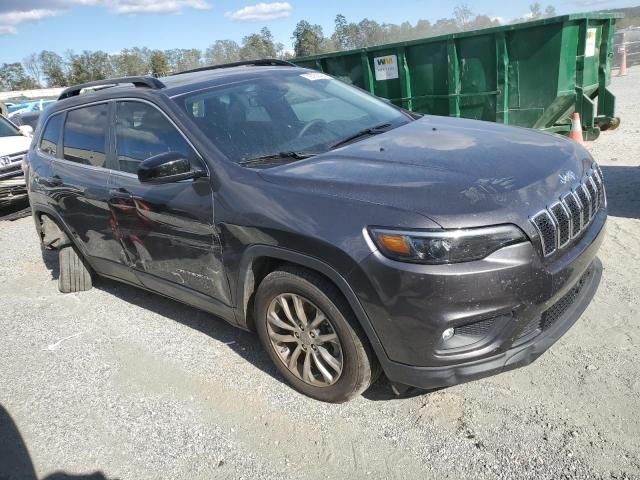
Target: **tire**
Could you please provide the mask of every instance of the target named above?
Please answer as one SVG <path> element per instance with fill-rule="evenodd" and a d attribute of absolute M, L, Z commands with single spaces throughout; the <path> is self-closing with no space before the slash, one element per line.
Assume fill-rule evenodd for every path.
<path fill-rule="evenodd" d="M 336 287 L 323 277 L 305 269 L 294 267 L 285 267 L 268 274 L 260 284 L 255 299 L 255 309 L 256 329 L 263 346 L 279 371 L 294 389 L 314 399 L 334 403 L 346 402 L 365 391 L 379 376 L 380 368 L 377 360 L 366 337 L 346 300 Z M 289 320 L 285 318 L 288 327 L 280 329 L 281 322 L 274 324 L 273 316 L 280 318 L 286 317 L 283 302 L 290 305 L 290 313 L 297 319 L 298 306 L 302 304 L 307 327 L 297 331 L 299 337 L 294 341 L 290 335 L 296 335 L 296 330 L 292 329 Z M 315 330 L 311 328 L 321 318 L 317 311 L 321 312 L 326 320 Z M 275 345 L 272 335 L 279 339 L 285 337 L 288 341 Z M 332 338 L 327 342 L 319 343 L 322 338 Z M 306 370 L 307 357 L 311 366 Z M 286 366 L 293 361 L 293 369 Z M 327 362 L 327 352 L 331 357 Z M 296 306 L 295 296 L 299 301 Z M 339 363 L 341 368 L 335 368 Z"/>
<path fill-rule="evenodd" d="M 59 249 L 59 268 L 58 287 L 60 292 L 65 293 L 70 293 L 90 290 L 92 287 L 92 280 L 90 268 L 85 261 L 76 251 L 73 246 L 67 246 Z"/>

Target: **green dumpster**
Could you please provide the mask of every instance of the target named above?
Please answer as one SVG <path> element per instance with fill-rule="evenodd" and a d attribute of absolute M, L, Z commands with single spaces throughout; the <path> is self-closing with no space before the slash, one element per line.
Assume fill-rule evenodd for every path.
<path fill-rule="evenodd" d="M 615 97 L 608 89 L 614 52 L 614 35 L 616 19 L 623 17 L 617 13 L 589 13 L 561 16 L 517 24 L 347 51 L 295 58 L 293 62 L 300 66 L 320 70 L 348 83 L 353 84 L 408 110 L 422 113 L 478 119 L 563 133 L 570 131 L 571 117 L 574 111 L 580 113 L 585 139 L 594 140 L 602 130 L 617 128 L 619 121 L 615 116 Z"/>

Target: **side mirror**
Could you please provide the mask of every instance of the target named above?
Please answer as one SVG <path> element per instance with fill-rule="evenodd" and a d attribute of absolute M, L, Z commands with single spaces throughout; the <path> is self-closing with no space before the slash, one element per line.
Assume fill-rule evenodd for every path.
<path fill-rule="evenodd" d="M 29 125 L 23 125 L 19 127 L 18 127 L 20 134 L 26 137 L 32 137 L 33 133 L 33 128 Z"/>
<path fill-rule="evenodd" d="M 178 152 L 165 152 L 149 158 L 140 164 L 137 171 L 139 181 L 143 183 L 156 183 L 154 184 L 168 183 L 205 176 L 205 172 L 201 170 L 192 168 L 190 161 L 182 154 Z"/>

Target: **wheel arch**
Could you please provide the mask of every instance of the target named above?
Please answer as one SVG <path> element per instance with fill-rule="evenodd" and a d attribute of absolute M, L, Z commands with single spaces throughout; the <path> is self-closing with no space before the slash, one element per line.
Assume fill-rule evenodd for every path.
<path fill-rule="evenodd" d="M 70 229 L 61 217 L 54 209 L 39 205 L 32 207 L 33 217 L 38 235 L 42 244 L 46 246 L 44 242 L 46 233 L 55 234 L 56 238 L 51 238 L 49 243 L 53 248 L 58 249 L 67 245 L 73 245 L 84 254 L 85 252 L 80 249 L 78 245 L 74 240 L 74 237 Z M 44 217 L 50 219 L 53 224 L 57 228 L 57 232 L 46 232 L 44 225 Z"/>
<path fill-rule="evenodd" d="M 255 245 L 246 250 L 241 260 L 237 288 L 237 317 L 240 327 L 249 330 L 255 330 L 255 325 L 252 311 L 253 307 L 253 299 L 260 283 L 267 274 L 284 264 L 302 267 L 322 276 L 335 285 L 345 298 L 352 309 L 381 363 L 388 358 L 371 323 L 355 293 L 342 275 L 324 261 L 314 257 L 284 248 L 265 245 Z"/>

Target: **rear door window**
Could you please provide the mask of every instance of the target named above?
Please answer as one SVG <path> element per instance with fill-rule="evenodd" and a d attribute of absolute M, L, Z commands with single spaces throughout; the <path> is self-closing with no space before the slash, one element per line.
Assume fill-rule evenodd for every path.
<path fill-rule="evenodd" d="M 108 123 L 108 104 L 98 104 L 71 110 L 67 114 L 64 130 L 63 151 L 64 159 L 73 162 L 100 167 L 105 167 Z"/>
<path fill-rule="evenodd" d="M 56 157 L 58 150 L 58 145 L 60 141 L 60 135 L 62 130 L 63 120 L 63 114 L 56 114 L 49 118 L 40 142 L 40 150 L 44 153 L 51 156 Z"/>
<path fill-rule="evenodd" d="M 199 163 L 195 153 L 189 144 L 173 124 L 157 108 L 145 103 L 133 101 L 122 101 L 116 103 L 116 150 L 117 166 L 120 171 L 131 173 L 136 173 L 141 162 L 156 155 L 167 152 L 180 152 L 195 166 Z"/>

